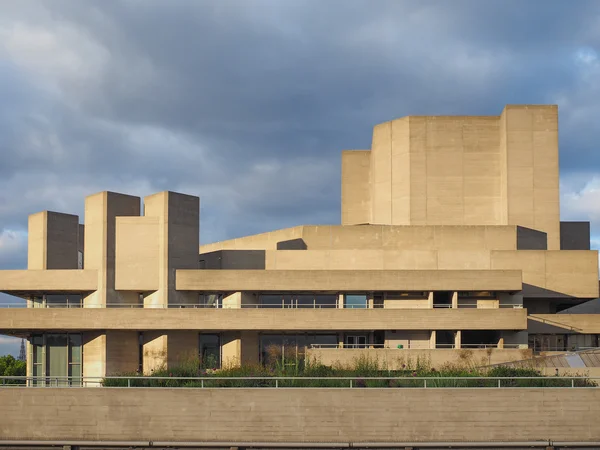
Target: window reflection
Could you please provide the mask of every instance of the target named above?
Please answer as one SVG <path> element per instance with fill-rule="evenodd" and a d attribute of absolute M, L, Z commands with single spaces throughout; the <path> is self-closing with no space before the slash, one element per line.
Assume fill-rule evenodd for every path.
<path fill-rule="evenodd" d="M 363 309 L 368 307 L 367 298 L 367 294 L 346 294 L 345 297 L 344 308 L 356 309 L 357 308 L 363 308 Z"/>

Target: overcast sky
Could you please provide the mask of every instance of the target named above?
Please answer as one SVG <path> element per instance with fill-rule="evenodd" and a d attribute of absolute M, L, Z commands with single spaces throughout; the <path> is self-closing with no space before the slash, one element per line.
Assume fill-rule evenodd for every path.
<path fill-rule="evenodd" d="M 201 243 L 301 224 L 340 223 L 340 150 L 369 148 L 373 124 L 410 114 L 498 115 L 506 103 L 559 104 L 561 165 L 561 207 L 563 219 L 591 220 L 595 246 L 600 240 L 600 133 L 600 1 L 495 1 L 307 0 L 49 1 L 5 0 L 0 5 L 0 269 L 26 268 L 27 215 L 46 209 L 82 215 L 85 195 L 108 190 L 143 196 L 167 189 L 201 196 Z M 0 353 L 18 352 L 18 343 L 0 336 Z"/>

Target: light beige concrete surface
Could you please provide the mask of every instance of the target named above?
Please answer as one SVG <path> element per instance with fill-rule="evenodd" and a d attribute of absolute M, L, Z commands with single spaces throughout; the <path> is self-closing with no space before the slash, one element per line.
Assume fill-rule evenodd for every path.
<path fill-rule="evenodd" d="M 573 334 L 600 334 L 600 314 L 535 314 L 528 317 L 529 324 L 528 328 L 530 333 Z"/>
<path fill-rule="evenodd" d="M 393 225 L 365 225 L 355 226 L 333 225 L 304 225 L 296 227 L 200 246 L 200 254 L 226 249 L 249 250 L 276 250 L 278 243 L 297 240 L 301 240 L 308 250 L 341 250 L 348 249 L 375 250 L 379 249 L 388 250 L 517 250 L 517 226 L 496 225 L 484 226 L 442 225 L 417 226 Z"/>
<path fill-rule="evenodd" d="M 87 331 L 82 334 L 83 341 L 82 356 L 82 368 L 84 377 L 91 378 L 102 377 L 106 375 L 106 333 L 103 331 Z"/>
<path fill-rule="evenodd" d="M 178 290 L 187 291 L 308 291 L 428 291 L 467 291 L 472 290 L 511 291 L 516 292 L 522 289 L 521 270 L 489 270 L 485 271 L 469 270 L 442 271 L 430 270 L 411 270 L 407 271 L 377 270 L 176 270 L 176 286 Z"/>
<path fill-rule="evenodd" d="M 595 298 L 599 297 L 598 282 L 598 251 L 550 251 L 531 250 L 527 251 L 491 251 L 491 268 L 497 270 L 504 269 L 523 270 L 524 295 L 528 297 L 544 297 L 567 296 L 586 298 Z"/>
<path fill-rule="evenodd" d="M 371 201 L 370 178 L 370 168 L 371 152 L 362 150 L 353 150 L 351 151 L 343 151 L 341 157 L 342 165 L 341 210 L 341 221 L 342 225 L 351 225 L 367 223 L 371 222 Z"/>
<path fill-rule="evenodd" d="M 156 291 L 159 286 L 159 217 L 116 217 L 116 249 L 115 272 L 115 290 L 131 290 L 139 292 Z"/>
<path fill-rule="evenodd" d="M 137 331 L 121 330 L 106 330 L 106 375 L 113 375 L 125 373 L 133 373 L 137 371 L 139 366 L 139 337 Z"/>
<path fill-rule="evenodd" d="M 357 349 L 346 348 L 342 349 L 330 348 L 315 348 L 307 350 L 307 357 L 316 362 L 330 366 L 353 367 L 360 359 L 365 358 L 378 363 L 383 370 L 396 370 L 404 368 L 415 368 L 417 365 L 439 369 L 446 364 L 454 364 L 472 367 L 478 367 L 522 360 L 532 357 L 532 351 L 527 349 L 405 349 L 391 348 Z"/>
<path fill-rule="evenodd" d="M 560 250 L 559 168 L 558 137 L 558 109 L 556 105 L 507 105 L 502 113 L 505 121 L 505 147 L 501 150 L 506 153 L 508 224 L 515 224 L 543 231 L 548 234 L 548 250 Z"/>
<path fill-rule="evenodd" d="M 28 269 L 44 270 L 49 269 L 78 269 L 78 244 L 79 220 L 78 216 L 48 211 L 44 211 L 29 216 L 28 227 Z"/>
<path fill-rule="evenodd" d="M 167 309 L 133 308 L 98 308 L 68 309 L 46 308 L 5 309 L 0 316 L 0 332 L 26 330 L 205 330 L 291 330 L 461 330 L 525 330 L 527 326 L 527 313 L 525 309 L 413 309 L 286 309 L 223 309 L 171 308 Z"/>
<path fill-rule="evenodd" d="M 199 261 L 198 254 L 196 250 L 199 246 L 199 197 L 192 196 L 167 191 L 152 195 L 144 198 L 144 216 L 158 219 L 158 289 L 144 298 L 144 305 L 186 304 L 196 303 L 197 297 L 186 292 L 178 292 L 175 287 L 175 269 L 199 269 Z"/>
<path fill-rule="evenodd" d="M 0 291 L 10 293 L 29 293 L 76 292 L 86 292 L 95 291 L 98 287 L 98 271 L 91 269 L 87 270 L 0 270 Z"/>
<path fill-rule="evenodd" d="M 0 429 L 2 439 L 139 441 L 270 442 L 315 442 L 344 443 L 377 442 L 520 441 L 600 441 L 600 428 L 592 418 L 600 414 L 600 389 L 589 388 L 573 389 L 528 388 L 514 389 L 443 389 L 335 389 L 201 389 L 113 388 L 47 389 L 12 388 L 0 390 L 0 402 L 5 410 Z"/>
<path fill-rule="evenodd" d="M 90 307 L 99 307 L 107 304 L 130 303 L 137 301 L 137 294 L 133 294 L 115 290 L 115 262 L 116 216 L 134 216 L 139 217 L 140 213 L 141 199 L 137 197 L 105 191 L 85 197 L 85 238 L 84 267 L 97 271 L 98 277 L 97 290 L 84 298 L 84 305 Z"/>

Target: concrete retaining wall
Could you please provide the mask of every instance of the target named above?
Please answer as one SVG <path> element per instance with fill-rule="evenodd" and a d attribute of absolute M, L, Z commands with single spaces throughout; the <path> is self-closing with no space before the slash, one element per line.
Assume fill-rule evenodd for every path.
<path fill-rule="evenodd" d="M 325 365 L 331 365 L 352 366 L 360 357 L 367 357 L 372 360 L 376 360 L 382 368 L 392 370 L 401 369 L 403 365 L 410 367 L 415 367 L 418 361 L 422 364 L 428 364 L 432 367 L 438 368 L 447 363 L 477 366 L 484 366 L 528 359 L 532 357 L 531 350 L 523 349 L 468 349 L 348 349 L 326 348 L 328 349 L 309 349 L 307 353 L 308 357 Z"/>
<path fill-rule="evenodd" d="M 600 389 L 594 388 L 430 389 L 307 389 L 213 389 L 105 388 L 0 388 L 3 418 L 0 422 L 0 440 L 50 440 L 222 442 L 317 442 L 342 443 L 357 442 L 526 441 L 600 441 L 600 428 L 593 418 L 600 414 Z"/>

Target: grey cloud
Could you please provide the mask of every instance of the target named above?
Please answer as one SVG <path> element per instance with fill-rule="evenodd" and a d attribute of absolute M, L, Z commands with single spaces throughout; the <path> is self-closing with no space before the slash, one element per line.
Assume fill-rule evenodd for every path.
<path fill-rule="evenodd" d="M 339 221 L 339 151 L 348 148 L 369 148 L 373 124 L 409 114 L 498 114 L 505 103 L 541 103 L 558 101 L 561 108 L 561 143 L 563 176 L 583 171 L 600 163 L 600 152 L 595 151 L 597 132 L 590 122 L 575 119 L 584 111 L 599 112 L 600 88 L 586 80 L 586 68 L 574 64 L 574 54 L 583 46 L 600 49 L 599 35 L 594 32 L 599 15 L 597 2 L 580 1 L 576 9 L 564 2 L 545 2 L 499 1 L 409 2 L 387 1 L 178 1 L 45 2 L 24 0 L 1 6 L 0 35 L 6 44 L 0 51 L 0 93 L 5 100 L 0 106 L 0 177 L 0 229 L 23 230 L 27 214 L 48 208 L 83 214 L 83 196 L 104 189 L 144 195 L 167 188 L 201 196 L 203 243 L 303 223 L 330 223 Z"/>

